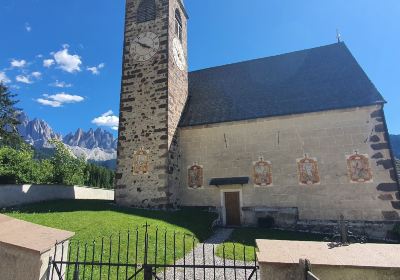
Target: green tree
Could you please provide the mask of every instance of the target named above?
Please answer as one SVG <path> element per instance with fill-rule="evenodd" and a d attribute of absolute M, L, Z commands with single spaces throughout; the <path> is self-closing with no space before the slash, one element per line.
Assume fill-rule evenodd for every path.
<path fill-rule="evenodd" d="M 114 186 L 114 171 L 108 169 L 91 163 L 87 163 L 86 168 L 86 179 L 85 184 L 86 186 L 104 188 L 108 189 L 112 189 Z"/>
<path fill-rule="evenodd" d="M 52 183 L 53 177 L 53 166 L 50 161 L 46 160 L 37 161 L 33 159 L 34 151 L 28 146 L 23 146 L 18 149 L 15 149 L 11 147 L 0 147 L 0 183 L 21 184 L 45 184 Z"/>
<path fill-rule="evenodd" d="M 57 140 L 53 140 L 52 143 L 55 147 L 55 152 L 52 158 L 51 157 L 51 162 L 54 168 L 54 183 L 60 184 L 71 185 L 84 185 L 86 176 L 85 170 L 86 164 L 84 160 L 80 158 L 76 158 L 65 146 L 63 143 Z"/>
<path fill-rule="evenodd" d="M 0 83 L 0 145 L 2 146 L 6 145 L 10 146 L 17 147 L 23 142 L 18 132 L 17 127 L 19 123 L 18 116 L 18 110 L 15 106 L 19 101 L 15 99 L 16 95 L 11 93 L 7 87 L 4 84 Z"/>

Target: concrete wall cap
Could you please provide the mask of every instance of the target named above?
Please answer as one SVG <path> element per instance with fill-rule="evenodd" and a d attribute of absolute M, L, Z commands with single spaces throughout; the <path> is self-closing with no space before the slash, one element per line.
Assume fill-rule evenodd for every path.
<path fill-rule="evenodd" d="M 39 255 L 51 249 L 58 242 L 66 241 L 75 235 L 75 233 L 51 228 L 15 219 L 0 214 L 0 246 L 3 244 L 14 246 L 39 253 Z"/>
<path fill-rule="evenodd" d="M 351 244 L 350 246 L 336 247 L 331 248 L 327 242 L 311 242 L 291 241 L 269 240 L 256 240 L 259 251 L 257 255 L 259 263 L 274 264 L 280 263 L 285 264 L 298 264 L 300 259 L 309 259 L 312 265 L 352 267 L 377 268 L 400 268 L 400 245 L 388 244 Z"/>

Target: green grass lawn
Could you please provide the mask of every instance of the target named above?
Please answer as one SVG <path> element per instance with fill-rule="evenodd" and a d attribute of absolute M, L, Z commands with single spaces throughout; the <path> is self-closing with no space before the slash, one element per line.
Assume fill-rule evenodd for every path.
<path fill-rule="evenodd" d="M 217 247 L 216 254 L 221 257 L 225 256 L 229 259 L 234 259 L 234 251 L 237 260 L 244 260 L 244 255 L 246 260 L 251 261 L 255 261 L 255 252 L 256 248 L 255 240 L 258 239 L 285 240 L 312 241 L 323 241 L 324 235 L 317 234 L 286 231 L 270 229 L 254 228 L 241 228 L 239 229 L 235 229 L 233 233 L 227 241 Z"/>
<path fill-rule="evenodd" d="M 199 210 L 189 208 L 177 211 L 164 212 L 164 211 L 142 210 L 118 207 L 108 201 L 68 200 L 60 201 L 46 202 L 24 206 L 20 208 L 3 210 L 2 214 L 30 222 L 59 229 L 71 231 L 76 233 L 72 241 L 71 256 L 76 256 L 78 241 L 80 245 L 79 260 L 85 259 L 85 244 L 86 246 L 86 259 L 91 260 L 94 254 L 95 261 L 100 261 L 102 242 L 103 236 L 103 261 L 118 262 L 118 257 L 121 262 L 126 263 L 127 257 L 129 263 L 143 263 L 144 257 L 144 240 L 145 224 L 148 223 L 149 252 L 148 261 L 153 264 L 157 256 L 157 262 L 163 262 L 165 258 L 168 263 L 173 263 L 175 254 L 177 259 L 183 256 L 184 252 L 190 251 L 193 245 L 206 239 L 212 234 L 211 227 L 212 221 L 216 218 L 214 214 Z M 116 277 L 117 269 L 111 269 L 111 280 Z M 109 271 L 105 267 L 101 274 L 106 277 Z M 98 279 L 100 272 L 95 269 L 94 279 Z M 176 250 L 174 254 L 174 231 L 176 234 Z M 120 276 L 125 274 L 125 267 L 119 270 Z M 138 238 L 138 248 L 136 248 L 136 238 Z M 130 233 L 130 237 L 128 242 L 128 229 Z M 156 255 L 156 239 L 158 249 Z M 79 270 L 83 275 L 83 267 Z M 90 272 L 90 267 L 85 271 Z M 130 275 L 134 271 L 129 270 Z M 166 235 L 166 242 L 163 241 Z M 118 248 L 120 253 L 118 256 Z"/>

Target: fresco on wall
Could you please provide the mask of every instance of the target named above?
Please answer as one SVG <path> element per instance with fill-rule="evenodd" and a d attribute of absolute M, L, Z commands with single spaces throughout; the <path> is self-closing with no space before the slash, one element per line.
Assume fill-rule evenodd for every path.
<path fill-rule="evenodd" d="M 359 152 L 356 152 L 356 153 L 352 155 L 347 157 L 347 161 L 348 171 L 350 179 L 351 182 L 356 183 L 362 183 L 371 182 L 372 180 L 372 172 L 369 163 L 368 155 L 362 155 L 357 153 Z"/>
<path fill-rule="evenodd" d="M 147 174 L 149 171 L 149 151 L 145 150 L 142 148 L 139 150 L 134 152 L 133 161 L 133 174 L 138 175 L 143 174 Z"/>
<path fill-rule="evenodd" d="M 320 182 L 320 178 L 317 159 L 313 158 L 309 158 L 306 154 L 305 157 L 297 160 L 298 167 L 299 181 L 300 184 L 305 185 L 319 184 Z"/>
<path fill-rule="evenodd" d="M 188 184 L 189 188 L 196 189 L 201 188 L 203 185 L 203 167 L 195 163 L 195 164 L 189 167 L 188 170 Z"/>
<path fill-rule="evenodd" d="M 254 185 L 259 186 L 268 186 L 272 184 L 272 166 L 271 162 L 265 161 L 261 156 L 259 160 L 259 161 L 253 163 L 253 179 Z"/>

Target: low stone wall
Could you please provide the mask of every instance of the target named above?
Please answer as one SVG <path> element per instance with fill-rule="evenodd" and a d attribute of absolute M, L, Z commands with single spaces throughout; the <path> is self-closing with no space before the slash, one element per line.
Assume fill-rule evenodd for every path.
<path fill-rule="evenodd" d="M 105 200 L 114 200 L 114 191 L 112 190 L 99 189 L 75 186 L 51 185 L 0 185 L 0 208 L 32 203 L 62 199 L 82 199 Z"/>
<path fill-rule="evenodd" d="M 49 257 L 53 258 L 57 261 L 64 259 L 68 256 L 68 248 L 69 241 L 74 235 L 74 233 L 50 228 L 15 219 L 0 214 L 0 279 L 9 280 L 39 280 L 50 279 L 55 280 L 59 277 L 46 277 L 50 274 L 49 267 Z M 63 275 L 66 269 L 61 269 Z M 55 249 L 56 242 L 60 243 Z"/>
<path fill-rule="evenodd" d="M 400 245 L 388 244 L 353 244 L 349 246 L 332 246 L 332 244 L 319 242 L 281 241 L 277 240 L 257 240 L 257 244 L 259 251 L 257 257 L 260 267 L 261 280 L 304 280 L 305 272 L 304 267 L 299 264 L 301 259 L 308 259 L 311 264 L 311 269 L 313 274 L 322 280 L 354 280 L 358 279 L 369 280 L 391 280 L 400 279 L 400 260 L 398 257 L 400 253 Z"/>

